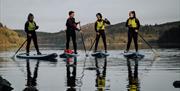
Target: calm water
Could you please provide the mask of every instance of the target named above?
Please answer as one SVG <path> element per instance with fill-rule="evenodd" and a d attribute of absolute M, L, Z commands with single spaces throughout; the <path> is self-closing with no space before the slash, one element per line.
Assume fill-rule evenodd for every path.
<path fill-rule="evenodd" d="M 180 50 L 174 49 L 159 49 L 160 57 L 156 58 L 153 53 L 149 50 L 142 50 L 145 54 L 145 58 L 141 60 L 128 60 L 123 57 L 122 52 L 124 51 L 109 51 L 110 55 L 106 58 L 100 59 L 94 58 L 90 56 L 86 58 L 83 51 L 79 51 L 80 56 L 76 58 L 62 59 L 58 57 L 57 60 L 53 60 L 49 61 L 45 60 L 26 60 L 17 58 L 13 59 L 9 58 L 13 55 L 13 52 L 0 52 L 0 75 L 11 83 L 14 90 L 12 91 L 22 91 L 30 86 L 40 91 L 180 91 L 180 88 L 174 88 L 173 83 L 175 81 L 180 80 Z M 44 50 L 43 53 L 62 53 L 62 51 L 52 50 Z"/>

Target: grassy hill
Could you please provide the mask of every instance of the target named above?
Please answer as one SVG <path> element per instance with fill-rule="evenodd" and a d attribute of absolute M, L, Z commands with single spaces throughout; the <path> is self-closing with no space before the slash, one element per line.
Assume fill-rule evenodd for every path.
<path fill-rule="evenodd" d="M 180 47 L 179 30 L 180 32 L 180 21 L 176 21 L 178 22 L 172 22 L 156 25 L 144 25 L 140 27 L 139 33 L 149 42 L 155 47 Z M 121 22 L 123 23 L 120 23 L 112 25 L 106 27 L 107 40 L 108 48 L 111 49 L 124 49 L 125 46 L 127 42 L 127 29 L 125 26 L 125 22 Z M 65 46 L 66 36 L 64 31 L 59 31 L 61 32 L 53 33 L 37 32 L 38 37 L 38 41 L 41 47 L 55 47 L 64 48 Z M 94 24 L 92 23 L 90 23 L 83 26 L 82 25 L 82 30 L 84 35 L 86 47 L 87 45 L 88 49 L 94 40 L 95 38 Z M 78 47 L 81 48 L 83 47 L 82 42 L 80 35 L 81 34 L 77 32 L 77 39 Z M 139 46 L 142 48 L 148 48 L 148 47 L 139 37 Z M 15 30 L 20 36 L 24 36 L 25 38 L 26 34 L 20 30 Z M 98 47 L 103 48 L 102 42 L 100 39 L 100 43 Z"/>
<path fill-rule="evenodd" d="M 18 36 L 20 35 L 16 32 L 6 27 L 3 27 L 1 23 L 0 30 L 0 50 L 8 50 L 14 47 L 16 47 L 20 46 L 25 39 L 26 38 L 21 37 L 23 36 Z"/>

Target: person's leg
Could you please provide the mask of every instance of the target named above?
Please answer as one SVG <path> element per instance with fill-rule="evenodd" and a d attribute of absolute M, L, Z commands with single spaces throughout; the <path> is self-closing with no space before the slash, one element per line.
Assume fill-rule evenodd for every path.
<path fill-rule="evenodd" d="M 31 37 L 27 35 L 27 42 L 26 49 L 26 53 L 29 54 L 29 50 L 31 41 Z"/>
<path fill-rule="evenodd" d="M 77 49 L 76 36 L 76 32 L 74 32 L 76 31 L 72 32 L 72 37 L 71 35 L 73 44 L 74 49 L 74 53 L 77 54 Z"/>
<path fill-rule="evenodd" d="M 103 41 L 105 52 L 107 52 L 107 48 L 106 39 L 106 35 L 104 30 L 103 32 L 102 30 L 101 35 Z"/>
<path fill-rule="evenodd" d="M 67 30 L 66 33 L 66 50 L 70 49 L 69 48 L 70 36 L 69 32 Z"/>
<path fill-rule="evenodd" d="M 132 30 L 128 30 L 128 41 L 126 50 L 128 53 L 132 39 Z"/>
<path fill-rule="evenodd" d="M 41 55 L 40 54 L 42 53 L 40 53 L 37 41 L 37 37 L 36 32 L 33 32 L 32 35 L 33 40 L 35 48 L 37 52 L 37 54 Z"/>
<path fill-rule="evenodd" d="M 133 36 L 134 43 L 136 52 L 138 52 L 138 33 L 134 31 Z"/>
<path fill-rule="evenodd" d="M 96 39 L 95 48 L 94 52 L 98 51 L 97 50 L 99 40 L 100 36 L 100 34 L 96 34 Z"/>

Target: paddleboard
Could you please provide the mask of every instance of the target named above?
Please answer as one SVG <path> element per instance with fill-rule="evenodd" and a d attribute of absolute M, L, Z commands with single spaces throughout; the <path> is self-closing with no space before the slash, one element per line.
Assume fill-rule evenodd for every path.
<path fill-rule="evenodd" d="M 123 54 L 125 58 L 134 59 L 141 59 L 145 57 L 143 56 L 146 56 L 141 53 L 131 52 L 133 53 L 125 53 Z"/>
<path fill-rule="evenodd" d="M 109 56 L 109 54 L 104 52 L 97 52 L 90 54 L 94 57 L 101 58 Z"/>
<path fill-rule="evenodd" d="M 45 60 L 50 59 L 54 59 L 58 56 L 57 55 L 56 53 L 46 54 L 36 55 L 38 54 L 31 54 L 27 55 L 27 53 L 21 53 L 15 56 L 18 58 L 31 59 L 45 59 Z"/>

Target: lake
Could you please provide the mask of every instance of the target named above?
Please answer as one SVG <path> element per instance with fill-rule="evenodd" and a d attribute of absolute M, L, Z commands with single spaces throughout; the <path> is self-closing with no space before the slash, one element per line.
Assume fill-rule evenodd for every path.
<path fill-rule="evenodd" d="M 124 58 L 122 54 L 124 50 L 109 50 L 110 55 L 106 58 L 95 58 L 91 56 L 85 57 L 84 51 L 79 51 L 80 56 L 73 58 L 64 59 L 57 57 L 57 60 L 45 60 L 17 59 L 19 58 L 12 59 L 14 52 L 0 52 L 0 75 L 5 79 L 9 81 L 12 85 L 11 86 L 15 89 L 12 91 L 21 91 L 26 90 L 30 88 L 40 91 L 180 91 L 180 88 L 176 88 L 172 85 L 174 81 L 180 81 L 180 49 L 159 49 L 157 50 L 161 57 L 157 57 L 148 49 L 144 49 L 139 51 L 142 52 L 146 55 L 143 59 L 139 60 L 131 60 Z M 59 54 L 63 52 L 62 50 L 42 50 L 42 53 L 57 53 Z"/>

